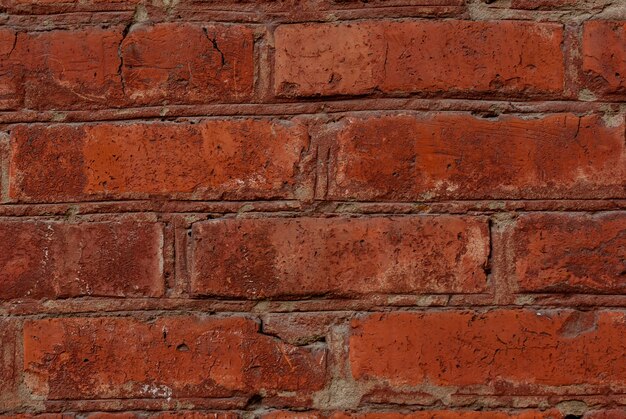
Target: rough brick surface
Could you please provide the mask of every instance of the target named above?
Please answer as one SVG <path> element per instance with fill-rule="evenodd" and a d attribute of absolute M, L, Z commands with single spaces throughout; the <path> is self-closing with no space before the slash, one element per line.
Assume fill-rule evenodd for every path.
<path fill-rule="evenodd" d="M 419 292 L 424 293 L 477 293 L 487 290 L 485 269 L 489 250 L 489 240 L 486 219 L 443 217 L 421 217 L 346 219 L 305 218 L 301 219 L 240 219 L 211 221 L 194 224 L 192 235 L 192 290 L 197 294 L 257 298 L 272 296 L 334 295 L 345 296 L 372 293 L 403 294 Z"/>
<path fill-rule="evenodd" d="M 320 389 L 325 383 L 326 360 L 324 348 L 300 348 L 290 346 L 258 333 L 258 323 L 242 317 L 222 319 L 191 316 L 160 318 L 150 322 L 129 318 L 72 318 L 28 321 L 24 327 L 24 364 L 27 385 L 33 393 L 50 399 L 135 398 L 226 397 L 239 394 L 252 396 L 258 392 L 297 391 L 305 393 Z"/>
<path fill-rule="evenodd" d="M 622 22 L 591 21 L 586 23 L 584 27 L 582 47 L 583 59 L 583 70 L 588 77 L 587 88 L 598 94 L 626 94 L 626 54 L 623 49 L 626 44 L 626 25 Z"/>
<path fill-rule="evenodd" d="M 133 27 L 128 35 L 124 36 L 124 27 L 120 26 L 105 29 L 57 30 L 42 33 L 32 32 L 19 32 L 8 28 L 0 30 L 0 55 L 3 59 L 0 66 L 2 86 L 0 93 L 0 109 L 12 109 L 23 107 L 34 109 L 71 109 L 131 106 L 176 103 L 196 103 L 219 100 L 246 102 L 252 98 L 254 80 L 253 35 L 251 28 L 237 26 L 182 24 L 160 24 L 162 25 Z"/>
<path fill-rule="evenodd" d="M 481 93 L 557 93 L 563 90 L 564 67 L 561 49 L 562 31 L 558 25 L 515 22 L 479 22 L 448 21 L 444 22 L 400 22 L 341 24 L 316 24 L 281 26 L 275 32 L 276 53 L 275 86 L 277 94 L 289 96 L 344 95 L 364 94 L 377 90 L 385 92 L 442 92 L 446 94 Z"/>
<path fill-rule="evenodd" d="M 1 245 L 0 258 L 0 281 L 3 285 L 0 291 L 0 299 L 31 299 L 88 296 L 140 296 L 157 297 L 163 295 L 164 289 L 163 262 L 163 227 L 158 223 L 122 220 L 107 222 L 62 223 L 58 222 L 0 222 L 0 235 L 6 239 Z"/>
<path fill-rule="evenodd" d="M 618 294 L 626 291 L 624 280 L 626 273 L 626 213 L 612 213 L 599 215 L 563 214 L 528 215 L 519 217 L 507 231 L 507 245 L 503 245 L 510 253 L 511 275 L 517 280 L 520 292 L 542 292 L 603 293 Z"/>
<path fill-rule="evenodd" d="M 507 419 L 511 418 L 522 419 L 559 419 L 563 416 L 559 411 L 555 410 L 542 412 L 536 411 L 528 411 L 515 413 L 499 412 L 448 411 L 444 410 L 427 411 L 410 413 L 397 413 L 393 412 L 349 413 L 337 412 L 329 414 L 314 412 L 305 414 L 282 411 L 273 412 L 268 414 L 263 417 L 265 419 Z"/>
<path fill-rule="evenodd" d="M 119 63 L 118 46 L 122 39 L 122 26 L 108 29 L 92 28 L 94 29 L 61 30 L 38 33 L 21 32 L 5 30 L 1 40 L 4 57 L 1 66 L 4 75 L 9 81 L 4 98 L 0 104 L 6 109 L 21 107 L 39 109 L 59 108 L 64 109 L 80 108 L 86 106 L 103 106 L 111 101 L 115 102 L 121 100 L 121 84 L 118 72 Z"/>
<path fill-rule="evenodd" d="M 327 134 L 331 139 L 331 152 L 328 197 L 334 199 L 381 200 L 406 201 L 440 199 L 464 199 L 611 198 L 626 197 L 626 155 L 623 118 L 614 126 L 608 126 L 600 117 L 595 115 L 580 117 L 569 114 L 549 115 L 535 119 L 523 119 L 504 117 L 494 121 L 463 115 L 438 114 L 429 116 L 391 115 L 346 118 Z"/>
<path fill-rule="evenodd" d="M 121 46 L 123 64 L 122 71 L 125 92 L 133 103 L 140 104 L 169 103 L 193 103 L 221 99 L 245 101 L 251 99 L 254 79 L 253 50 L 253 37 L 252 30 L 236 26 L 204 26 L 188 24 L 172 24 L 138 27 L 130 32 Z"/>
<path fill-rule="evenodd" d="M 626 48 L 626 0 L 0 0 L 0 419 L 626 419 Z"/>
<path fill-rule="evenodd" d="M 587 313 L 575 311 L 494 310 L 486 313 L 458 311 L 415 313 L 373 314 L 351 322 L 350 357 L 354 379 L 381 381 L 392 388 L 430 384 L 442 386 L 476 386 L 484 391 L 498 392 L 510 387 L 512 391 L 550 391 L 546 386 L 603 385 L 625 386 L 626 367 L 619 360 L 624 347 L 622 336 L 626 327 L 626 318 L 622 312 Z"/>
<path fill-rule="evenodd" d="M 17 407 L 19 399 L 18 392 L 18 382 L 17 378 L 19 369 L 18 365 L 17 356 L 19 352 L 19 342 L 17 338 L 17 329 L 13 321 L 5 319 L 0 319 L 0 406 L 11 408 Z"/>
<path fill-rule="evenodd" d="M 11 170 L 14 175 L 9 195 L 16 200 L 50 202 L 157 195 L 215 199 L 292 198 L 306 193 L 304 183 L 305 177 L 300 163 L 309 146 L 306 128 L 297 122 L 254 120 L 210 120 L 195 124 L 108 124 L 75 126 L 59 125 L 16 128 L 12 133 L 12 155 Z"/>

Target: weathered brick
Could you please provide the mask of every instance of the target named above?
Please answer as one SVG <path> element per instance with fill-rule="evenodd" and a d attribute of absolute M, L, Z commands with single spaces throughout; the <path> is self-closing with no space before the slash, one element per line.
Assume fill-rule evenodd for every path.
<path fill-rule="evenodd" d="M 240 415 L 234 412 L 225 412 L 213 413 L 209 412 L 179 411 L 169 412 L 160 413 L 152 415 L 152 418 L 157 419 L 237 419 L 242 417 Z"/>
<path fill-rule="evenodd" d="M 155 412 L 148 415 L 144 414 L 128 413 L 92 413 L 87 416 L 88 419 L 140 419 L 144 418 L 157 419 L 239 419 L 241 416 L 234 412 L 215 412 L 193 411 L 172 411 L 170 412 Z"/>
<path fill-rule="evenodd" d="M 494 411 L 467 411 L 441 410 L 421 411 L 409 413 L 390 412 L 360 413 L 349 413 L 337 412 L 331 413 L 275 411 L 264 415 L 262 419 L 514 419 L 561 419 L 563 416 L 557 409 L 542 411 L 527 411 L 514 413 Z"/>
<path fill-rule="evenodd" d="M 350 296 L 373 293 L 482 293 L 487 287 L 485 269 L 489 248 L 489 237 L 486 219 L 480 218 L 447 216 L 423 217 L 361 218 L 259 218 L 214 220 L 194 224 L 192 232 L 192 290 L 195 294 L 255 298 L 315 295 Z"/>
<path fill-rule="evenodd" d="M 563 90 L 564 72 L 563 54 L 560 47 L 563 38 L 561 25 L 532 22 L 408 21 L 402 22 L 371 21 L 367 22 L 336 24 L 304 24 L 279 26 L 275 32 L 276 60 L 275 69 L 275 92 L 282 96 L 350 95 L 381 91 L 385 93 L 400 92 L 441 93 L 446 95 L 481 94 L 558 94 Z"/>
<path fill-rule="evenodd" d="M 534 394 L 550 391 L 551 386 L 624 386 L 626 382 L 626 365 L 621 361 L 625 347 L 623 336 L 626 330 L 626 313 L 615 311 L 582 312 L 567 310 L 548 310 L 544 311 L 499 309 L 483 313 L 472 311 L 454 311 L 415 313 L 372 314 L 352 322 L 349 353 L 353 377 L 360 381 L 382 381 L 392 389 L 423 384 L 446 386 L 467 386 L 486 392 L 509 391 Z"/>
<path fill-rule="evenodd" d="M 19 366 L 16 360 L 18 349 L 16 341 L 18 332 L 15 322 L 9 319 L 4 318 L 0 318 L 0 411 L 13 408 L 19 405 L 19 397 L 18 393 L 19 385 Z"/>
<path fill-rule="evenodd" d="M 0 7 L 7 10 L 9 13 L 29 15 L 30 14 L 43 14 L 66 13 L 85 11 L 134 11 L 136 6 L 142 0 L 84 0 L 80 1 L 70 0 L 0 0 Z"/>
<path fill-rule="evenodd" d="M 47 413 L 33 414 L 23 413 L 21 414 L 0 415 L 0 418 L 5 419 L 72 419 L 76 416 L 71 414 L 51 413 Z"/>
<path fill-rule="evenodd" d="M 122 27 L 114 27 L 107 29 L 92 28 L 77 30 L 59 30 L 37 33 L 22 32 L 17 34 L 13 52 L 8 59 L 0 64 L 4 71 L 13 72 L 22 83 L 17 86 L 18 94 L 24 94 L 23 107 L 35 109 L 81 109 L 85 107 L 104 107 L 112 103 L 119 103 L 122 95 L 120 78 L 118 71 L 119 64 L 118 47 L 122 39 Z"/>
<path fill-rule="evenodd" d="M 550 213 L 552 214 L 522 215 L 506 228 L 504 241 L 499 249 L 512 255 L 506 262 L 510 272 L 502 274 L 515 279 L 521 292 L 604 293 L 618 294 L 626 292 L 626 213 L 607 213 L 595 215 Z"/>
<path fill-rule="evenodd" d="M 231 26 L 217 25 L 203 27 L 195 24 L 181 23 L 168 23 L 151 26 L 142 26 L 131 31 L 125 39 L 121 47 L 123 63 L 122 74 L 126 93 L 135 104 L 178 103 L 200 103 L 212 100 L 249 100 L 253 92 L 254 73 L 253 52 L 253 34 L 250 29 L 240 26 Z"/>
<path fill-rule="evenodd" d="M 372 0 L 365 3 L 360 0 L 330 0 L 332 3 L 362 7 L 379 7 L 402 6 L 410 6 L 414 7 L 419 6 L 462 6 L 465 4 L 465 0 Z"/>
<path fill-rule="evenodd" d="M 180 123 L 150 123 L 85 125 L 19 126 L 11 131 L 12 151 L 10 197 L 22 201 L 75 201 L 108 198 L 129 198 L 141 196 L 153 196 L 235 199 L 274 198 L 292 198 L 306 196 L 309 177 L 303 173 L 302 159 L 308 149 L 309 141 L 305 126 L 297 122 L 242 119 L 244 120 L 206 120 L 196 124 Z"/>
<path fill-rule="evenodd" d="M 511 0 L 511 8 L 516 9 L 527 9 L 531 10 L 542 9 L 558 9 L 579 6 L 583 6 L 590 7 L 604 0 Z"/>
<path fill-rule="evenodd" d="M 240 25 L 202 25 L 183 23 L 167 23 L 157 25 L 136 27 L 124 38 L 124 27 L 118 25 L 105 29 L 96 28 L 46 31 L 42 32 L 17 32 L 12 29 L 0 29 L 0 109 L 17 109 L 23 107 L 37 110 L 50 109 L 77 109 L 169 104 L 188 104 L 227 101 L 248 101 L 252 98 L 254 79 L 253 34 L 251 29 Z"/>
<path fill-rule="evenodd" d="M 14 51 L 18 35 L 16 31 L 3 27 L 0 31 L 0 110 L 13 109 L 21 106 L 23 99 L 23 91 L 22 87 L 23 81 L 23 72 L 18 70 L 11 60 L 11 56 Z"/>
<path fill-rule="evenodd" d="M 626 409 L 609 409 L 607 410 L 592 410 L 585 413 L 584 419 L 622 419 L 626 418 Z"/>
<path fill-rule="evenodd" d="M 330 417 L 332 419 L 560 419 L 564 417 L 557 409 L 552 409 L 545 411 L 505 412 L 495 411 L 456 411 L 452 410 L 424 411 L 409 413 L 376 413 L 354 414 L 335 414 Z"/>
<path fill-rule="evenodd" d="M 616 126 L 607 124 L 597 115 L 579 117 L 571 114 L 550 115 L 536 119 L 522 119 L 506 115 L 496 120 L 479 119 L 468 115 L 439 113 L 434 115 L 411 115 L 367 117 L 347 117 L 328 133 L 332 142 L 330 179 L 327 197 L 331 199 L 384 200 L 409 201 L 439 199 L 521 199 L 553 198 L 558 199 L 626 197 L 626 155 L 623 120 Z"/>
<path fill-rule="evenodd" d="M 162 296 L 164 289 L 162 244 L 163 240 L 162 226 L 157 223 L 124 219 L 117 221 L 67 223 L 56 221 L 4 221 L 0 223 L 0 236 L 5 239 L 1 241 L 0 250 L 0 299 L 50 299 L 62 297 L 93 296 Z"/>
<path fill-rule="evenodd" d="M 589 21 L 585 23 L 583 32 L 582 51 L 583 58 L 582 67 L 587 77 L 583 87 L 590 90 L 599 95 L 626 95 L 626 22 Z"/>
<path fill-rule="evenodd" d="M 27 321 L 24 326 L 24 364 L 27 385 L 34 394 L 49 400 L 125 398 L 169 399 L 193 397 L 210 397 L 251 396 L 260 392 L 267 394 L 295 391 L 301 396 L 323 388 L 326 378 L 326 350 L 321 346 L 295 347 L 259 333 L 259 325 L 253 320 L 242 317 L 223 318 L 191 316 L 171 316 L 149 321 L 132 318 L 64 318 Z"/>

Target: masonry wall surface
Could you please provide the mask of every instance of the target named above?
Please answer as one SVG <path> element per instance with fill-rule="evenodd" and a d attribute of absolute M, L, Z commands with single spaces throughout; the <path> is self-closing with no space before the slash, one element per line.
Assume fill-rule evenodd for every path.
<path fill-rule="evenodd" d="M 325 419 L 622 419 L 626 413 L 626 1 L 611 0 L 0 0 L 0 414 L 3 419 Z"/>

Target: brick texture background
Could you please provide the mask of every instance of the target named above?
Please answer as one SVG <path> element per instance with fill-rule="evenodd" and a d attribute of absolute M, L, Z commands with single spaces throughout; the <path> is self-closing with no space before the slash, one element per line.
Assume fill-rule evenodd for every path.
<path fill-rule="evenodd" d="M 0 419 L 626 419 L 626 0 L 0 0 Z"/>

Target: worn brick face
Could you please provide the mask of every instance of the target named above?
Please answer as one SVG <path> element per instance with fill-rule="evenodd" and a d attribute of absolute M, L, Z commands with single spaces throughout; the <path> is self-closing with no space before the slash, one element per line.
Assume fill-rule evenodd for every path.
<path fill-rule="evenodd" d="M 62 297 L 95 296 L 109 296 L 113 297 L 134 296 L 158 297 L 164 293 L 163 260 L 163 228 L 159 223 L 122 220 L 109 222 L 84 222 L 74 223 L 26 221 L 0 222 L 0 235 L 3 239 L 0 254 L 0 281 L 3 285 L 0 291 L 0 299 L 52 299 Z"/>
<path fill-rule="evenodd" d="M 333 143 L 328 197 L 332 199 L 389 200 L 411 201 L 443 198 L 470 199 L 605 198 L 625 196 L 624 184 L 626 180 L 623 118 L 616 127 L 608 126 L 597 116 L 576 117 L 570 114 L 551 115 L 536 119 L 501 118 L 495 121 L 481 119 L 466 115 L 437 114 L 433 116 L 389 115 L 370 117 L 348 117 L 329 133 Z"/>
<path fill-rule="evenodd" d="M 148 321 L 131 318 L 65 318 L 28 321 L 24 327 L 24 365 L 28 387 L 33 393 L 52 400 L 75 399 L 215 397 L 220 398 L 241 394 L 250 396 L 259 392 L 295 391 L 306 393 L 321 389 L 325 382 L 326 361 L 324 348 L 293 347 L 258 333 L 258 324 L 244 317 L 220 318 L 192 316 L 174 316 Z"/>
<path fill-rule="evenodd" d="M 433 410 L 408 413 L 385 412 L 359 413 L 349 413 L 337 412 L 329 414 L 324 414 L 319 412 L 305 413 L 296 413 L 285 411 L 272 412 L 262 417 L 265 419 L 507 419 L 511 418 L 522 419 L 560 419 L 563 415 L 557 410 L 551 410 L 543 412 L 537 411 L 511 412 L 486 412 Z"/>
<path fill-rule="evenodd" d="M 623 96 L 626 92 L 626 53 L 624 49 L 626 42 L 626 25 L 622 22 L 590 21 L 584 24 L 582 47 L 583 60 L 582 67 L 588 79 L 585 86 L 597 94 L 617 94 Z"/>
<path fill-rule="evenodd" d="M 490 244 L 485 218 L 444 217 L 407 217 L 358 219 L 292 218 L 241 219 L 218 220 L 195 224 L 192 233 L 192 289 L 197 294 L 256 298 L 284 296 L 327 295 L 345 296 L 374 293 L 480 293 L 487 289 L 485 267 Z"/>
<path fill-rule="evenodd" d="M 209 120 L 194 124 L 149 123 L 84 125 L 76 126 L 59 125 L 30 127 L 22 126 L 12 132 L 12 155 L 11 170 L 14 175 L 10 195 L 17 200 L 52 202 L 59 200 L 71 201 L 104 198 L 122 198 L 153 195 L 222 199 L 286 198 L 306 195 L 306 175 L 301 160 L 309 145 L 305 127 L 297 122 L 242 119 L 244 120 Z"/>
<path fill-rule="evenodd" d="M 17 407 L 20 398 L 18 394 L 19 387 L 18 383 L 19 369 L 17 358 L 19 351 L 18 329 L 15 322 L 9 319 L 3 318 L 0 321 L 0 407 L 7 409 Z"/>
<path fill-rule="evenodd" d="M 13 81 L 11 94 L 17 96 L 6 107 L 24 107 L 34 109 L 79 109 L 85 107 L 101 107 L 111 102 L 119 102 L 121 98 L 121 82 L 118 74 L 119 60 L 117 53 L 119 44 L 122 39 L 122 27 L 105 29 L 61 30 L 40 33 L 16 32 L 10 52 L 1 65 L 2 71 L 11 75 Z"/>
<path fill-rule="evenodd" d="M 550 391 L 546 386 L 607 385 L 623 386 L 626 382 L 626 370 L 619 360 L 624 347 L 622 336 L 626 326 L 626 320 L 622 312 L 583 313 L 575 311 L 541 311 L 500 309 L 482 313 L 467 311 L 448 311 L 444 312 L 373 314 L 351 322 L 350 361 L 354 378 L 361 381 L 377 380 L 399 390 L 404 386 L 415 386 L 427 383 L 440 386 L 477 386 L 491 392 L 512 386 L 523 391 L 541 392 Z"/>
<path fill-rule="evenodd" d="M 566 214 L 557 214 L 527 215 L 519 217 L 505 232 L 508 245 L 503 245 L 510 253 L 510 265 L 513 277 L 517 280 L 520 291 L 525 292 L 619 293 L 626 291 L 624 280 L 626 273 L 626 214 L 620 212 L 600 215 Z"/>
<path fill-rule="evenodd" d="M 124 90 L 134 104 L 177 103 L 199 103 L 216 99 L 239 100 L 249 100 L 252 95 L 254 72 L 253 55 L 253 37 L 252 30 L 237 26 L 203 26 L 192 24 L 166 24 L 139 27 L 130 32 L 121 46 L 121 57 L 123 61 L 122 75 L 124 82 Z"/>
<path fill-rule="evenodd" d="M 463 95 L 470 91 L 474 94 L 501 93 L 513 94 L 530 93 L 552 94 L 563 91 L 564 69 L 563 56 L 560 47 L 563 38 L 562 29 L 558 25 L 520 22 L 479 22 L 457 21 L 419 22 L 369 22 L 345 24 L 312 24 L 281 26 L 275 32 L 276 57 L 275 78 L 276 94 L 288 96 L 351 95 L 370 93 L 375 90 L 386 92 L 425 92 Z"/>

